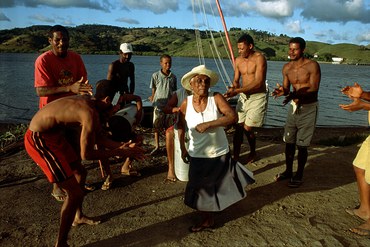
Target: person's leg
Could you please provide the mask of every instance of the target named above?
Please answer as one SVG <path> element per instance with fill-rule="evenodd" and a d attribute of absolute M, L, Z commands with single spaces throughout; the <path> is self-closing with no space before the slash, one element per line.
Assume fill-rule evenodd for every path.
<path fill-rule="evenodd" d="M 80 185 L 77 181 L 75 177 L 72 177 L 67 180 L 58 184 L 62 188 L 66 191 L 67 195 L 61 209 L 60 227 L 59 229 L 57 241 L 55 246 L 68 246 L 67 244 L 68 234 L 73 223 L 76 215 L 77 209 L 82 204 L 84 193 Z"/>
<path fill-rule="evenodd" d="M 167 152 L 168 168 L 167 179 L 172 181 L 176 181 L 176 177 L 174 169 L 174 131 L 173 127 L 171 127 L 166 130 L 166 148 Z"/>
<path fill-rule="evenodd" d="M 208 212 L 200 211 L 201 216 L 202 218 L 200 223 L 193 226 L 189 228 L 189 231 L 192 232 L 198 232 L 203 230 L 207 228 L 211 228 L 214 227 L 215 222 L 214 221 L 214 213 L 212 212 Z"/>
<path fill-rule="evenodd" d="M 72 226 L 76 226 L 80 224 L 84 224 L 95 225 L 100 223 L 100 221 L 95 221 L 83 215 L 82 210 L 82 205 L 84 194 L 81 200 L 78 200 L 79 204 L 77 206 L 76 212 Z M 70 166 L 76 168 L 74 171 L 74 176 L 79 185 L 83 192 L 84 192 L 86 187 L 84 187 L 87 175 L 87 171 L 84 166 L 80 164 L 75 164 L 77 165 Z"/>
<path fill-rule="evenodd" d="M 159 131 L 158 129 L 154 129 L 154 144 L 155 148 L 152 150 L 150 154 L 155 154 L 159 149 Z"/>
<path fill-rule="evenodd" d="M 243 142 L 243 125 L 241 124 L 236 124 L 235 126 L 235 130 L 233 138 L 233 158 L 237 161 L 239 160 L 241 145 Z"/>
<path fill-rule="evenodd" d="M 245 125 L 244 126 L 244 133 L 247 137 L 250 149 L 250 152 L 247 159 L 247 163 L 254 162 L 256 158 L 256 137 L 252 128 L 252 127 Z"/>
<path fill-rule="evenodd" d="M 366 182 L 365 177 L 365 170 L 359 168 L 355 166 L 354 165 L 354 169 L 356 176 L 360 199 L 360 207 L 357 209 L 349 209 L 345 210 L 350 213 L 348 210 L 351 210 L 351 214 L 355 215 L 364 220 L 365 220 L 365 222 L 357 227 L 352 228 L 348 229 L 352 232 L 362 236 L 370 236 L 370 185 Z"/>
<path fill-rule="evenodd" d="M 285 150 L 285 156 L 286 168 L 284 172 L 282 173 L 277 174 L 275 177 L 275 181 L 279 181 L 291 178 L 293 174 L 292 170 L 293 168 L 293 164 L 295 153 L 295 144 L 293 143 L 286 143 Z"/>
<path fill-rule="evenodd" d="M 109 159 L 103 159 L 105 160 L 100 160 L 98 161 L 102 172 L 102 177 L 104 178 L 104 182 L 102 186 L 101 187 L 102 190 L 107 190 L 111 188 L 112 183 L 114 179 L 113 180 L 113 175 L 111 169 Z"/>
<path fill-rule="evenodd" d="M 353 214 L 364 220 L 366 220 L 370 218 L 370 186 L 365 180 L 365 170 L 359 168 L 355 166 L 353 166 L 356 177 L 359 195 L 360 205 L 358 209 L 349 209 L 347 210 L 352 210 Z"/>
<path fill-rule="evenodd" d="M 296 173 L 293 179 L 302 180 L 303 176 L 303 172 L 304 172 L 305 165 L 307 161 L 308 156 L 308 152 L 307 147 L 303 147 L 297 146 L 298 151 L 298 155 L 297 160 L 298 158 L 298 168 Z"/>

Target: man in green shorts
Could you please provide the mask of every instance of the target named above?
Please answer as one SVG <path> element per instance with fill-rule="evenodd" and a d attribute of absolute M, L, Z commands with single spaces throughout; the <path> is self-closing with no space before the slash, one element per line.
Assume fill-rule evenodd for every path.
<path fill-rule="evenodd" d="M 282 72 L 283 76 L 283 85 L 277 84 L 277 87 L 272 94 L 275 98 L 284 95 L 286 97 L 283 103 L 286 104 L 290 102 L 284 133 L 284 140 L 286 144 L 285 152 L 286 162 L 286 170 L 282 173 L 276 175 L 274 180 L 279 181 L 290 179 L 288 186 L 294 188 L 299 187 L 302 183 L 304 169 L 308 156 L 308 149 L 315 129 L 318 110 L 318 93 L 321 77 L 321 72 L 319 64 L 317 62 L 304 57 L 304 52 L 306 44 L 305 40 L 299 36 L 289 41 L 289 52 L 290 62 L 284 65 Z M 297 172 L 293 175 L 293 162 L 297 145 L 298 151 L 298 167 Z M 292 85 L 293 91 L 289 92 Z"/>

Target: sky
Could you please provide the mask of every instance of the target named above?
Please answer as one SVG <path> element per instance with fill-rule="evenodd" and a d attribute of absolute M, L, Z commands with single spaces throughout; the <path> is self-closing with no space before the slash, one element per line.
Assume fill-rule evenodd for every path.
<path fill-rule="evenodd" d="M 224 30 L 214 0 L 69 0 L 0 0 L 0 30 L 26 27 L 34 25 L 54 25 L 58 24 L 70 27 L 86 24 L 100 24 L 131 28 L 168 27 L 191 29 L 198 28 L 202 30 L 209 29 L 217 31 Z M 332 44 L 349 43 L 360 45 L 370 45 L 370 0 L 219 0 L 227 28 L 255 29 L 268 32 L 277 35 L 283 34 L 291 37 L 299 36 L 308 41 L 318 41 Z M 195 3 L 193 8 L 191 2 Z"/>

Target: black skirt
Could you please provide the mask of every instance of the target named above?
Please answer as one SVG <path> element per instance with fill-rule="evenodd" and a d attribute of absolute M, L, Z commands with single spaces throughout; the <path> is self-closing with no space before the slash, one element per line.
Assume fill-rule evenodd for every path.
<path fill-rule="evenodd" d="M 202 211 L 214 212 L 221 211 L 226 208 L 246 197 L 245 187 L 249 184 L 254 183 L 253 173 L 245 168 L 244 166 L 232 159 L 230 153 L 214 158 L 196 158 L 192 157 L 190 160 L 189 175 L 189 180 L 185 192 L 185 204 L 190 207 L 197 210 Z"/>

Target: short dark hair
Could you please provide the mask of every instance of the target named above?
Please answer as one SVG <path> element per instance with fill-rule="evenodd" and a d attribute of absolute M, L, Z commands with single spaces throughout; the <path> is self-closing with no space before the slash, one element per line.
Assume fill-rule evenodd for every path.
<path fill-rule="evenodd" d="M 53 38 L 53 33 L 56 32 L 60 32 L 64 34 L 66 34 L 66 35 L 69 39 L 69 33 L 67 29 L 63 26 L 59 25 L 56 25 L 52 26 L 49 30 L 48 36 L 49 38 Z"/>
<path fill-rule="evenodd" d="M 248 34 L 244 34 L 238 39 L 238 43 L 252 44 L 254 47 L 254 41 L 252 37 Z"/>
<path fill-rule="evenodd" d="M 104 80 L 99 80 L 96 84 L 96 88 L 95 97 L 97 100 L 101 100 L 108 96 L 109 98 L 110 96 L 110 100 L 113 100 L 114 95 L 115 91 L 113 82 L 110 80 L 102 79 Z"/>
<path fill-rule="evenodd" d="M 291 38 L 289 42 L 289 44 L 293 43 L 297 43 L 300 44 L 300 48 L 303 50 L 305 49 L 306 45 L 306 43 L 304 39 L 300 37 L 293 37 L 295 38 Z"/>
<path fill-rule="evenodd" d="M 167 54 L 163 54 L 162 56 L 161 54 L 160 61 L 162 61 L 162 59 L 166 58 L 172 60 L 171 56 Z"/>

